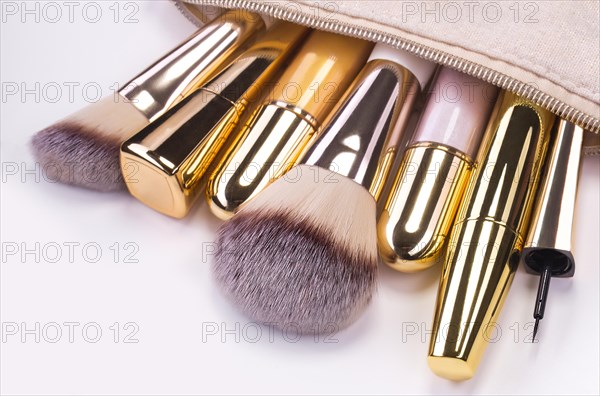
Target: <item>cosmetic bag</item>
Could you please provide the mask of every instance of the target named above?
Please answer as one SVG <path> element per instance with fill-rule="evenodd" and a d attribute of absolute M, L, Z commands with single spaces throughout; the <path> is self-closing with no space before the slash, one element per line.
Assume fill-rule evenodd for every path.
<path fill-rule="evenodd" d="M 594 1 L 474 1 L 447 2 L 443 1 L 300 0 L 290 1 L 211 0 L 175 0 L 175 4 L 188 19 L 199 26 L 216 15 L 219 8 L 235 8 L 256 12 L 274 19 L 281 19 L 318 29 L 391 45 L 402 49 L 438 64 L 452 68 L 517 94 L 578 125 L 591 133 L 587 133 L 584 151 L 586 155 L 600 155 L 600 2 Z"/>

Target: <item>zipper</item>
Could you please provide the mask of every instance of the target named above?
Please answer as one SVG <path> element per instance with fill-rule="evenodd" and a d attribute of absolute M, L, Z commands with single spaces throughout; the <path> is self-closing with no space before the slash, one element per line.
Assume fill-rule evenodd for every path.
<path fill-rule="evenodd" d="M 528 84 L 486 67 L 466 60 L 381 31 L 337 21 L 326 20 L 318 16 L 304 14 L 296 10 L 285 9 L 276 3 L 260 3 L 248 0 L 175 0 L 175 4 L 186 17 L 198 26 L 198 21 L 192 14 L 181 2 L 200 5 L 206 5 L 230 9 L 242 9 L 299 24 L 315 29 L 327 31 L 370 41 L 383 43 L 408 52 L 435 63 L 452 68 L 516 94 L 585 129 L 596 134 L 600 134 L 600 120 L 570 106 Z M 599 149 L 590 151 L 591 155 L 599 154 Z"/>

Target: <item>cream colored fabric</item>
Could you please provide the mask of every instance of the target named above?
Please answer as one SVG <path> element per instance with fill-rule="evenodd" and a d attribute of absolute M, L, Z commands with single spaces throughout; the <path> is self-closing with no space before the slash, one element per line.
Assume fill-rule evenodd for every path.
<path fill-rule="evenodd" d="M 303 5 L 322 18 L 341 21 L 375 29 L 389 33 L 490 68 L 523 82 L 532 84 L 544 92 L 569 105 L 600 120 L 600 2 L 596 1 L 449 1 L 363 1 L 299 0 Z"/>
<path fill-rule="evenodd" d="M 338 22 L 380 32 L 433 49 L 440 53 L 449 54 L 475 64 L 484 66 L 518 81 L 532 85 L 544 93 L 594 118 L 600 125 L 600 1 L 558 0 L 519 1 L 515 0 L 480 1 L 474 0 L 460 1 L 402 0 L 254 0 L 246 3 L 262 3 L 273 5 L 280 10 L 311 17 L 318 17 L 321 21 L 334 23 Z"/>

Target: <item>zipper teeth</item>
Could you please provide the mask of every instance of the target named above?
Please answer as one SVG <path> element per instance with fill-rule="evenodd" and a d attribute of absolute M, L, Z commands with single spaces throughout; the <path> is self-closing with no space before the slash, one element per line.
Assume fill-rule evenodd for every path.
<path fill-rule="evenodd" d="M 600 158 L 600 147 L 596 146 L 593 146 L 589 147 L 583 147 L 583 154 L 586 156 L 599 156 Z"/>
<path fill-rule="evenodd" d="M 189 12 L 183 4 L 183 2 L 178 0 L 171 0 L 173 3 L 184 16 L 193 24 L 197 27 L 201 27 L 202 25 L 198 19 Z"/>
<path fill-rule="evenodd" d="M 566 120 L 574 123 L 591 132 L 600 133 L 600 120 L 590 116 L 538 90 L 530 85 L 483 66 L 436 50 L 410 41 L 404 40 L 386 33 L 344 23 L 322 20 L 317 17 L 301 14 L 296 11 L 283 9 L 275 4 L 251 2 L 247 0 L 183 0 L 188 3 L 210 5 L 226 8 L 241 9 L 268 15 L 272 17 L 307 26 L 315 29 L 328 31 L 371 41 L 383 43 L 411 53 L 430 61 L 449 67 L 487 82 L 514 93 L 544 108 Z M 189 18 L 189 13 L 184 13 Z"/>

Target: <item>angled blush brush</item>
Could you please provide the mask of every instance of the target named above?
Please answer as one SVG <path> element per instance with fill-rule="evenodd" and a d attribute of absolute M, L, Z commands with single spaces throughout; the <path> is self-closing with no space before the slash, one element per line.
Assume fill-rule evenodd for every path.
<path fill-rule="evenodd" d="M 129 174 L 121 174 L 119 162 L 119 149 L 122 142 L 158 118 L 221 70 L 222 65 L 239 54 L 264 28 L 264 22 L 259 15 L 236 11 L 228 11 L 203 27 L 183 43 L 137 76 L 116 93 L 86 107 L 39 132 L 33 138 L 31 144 L 34 155 L 42 166 L 50 166 L 57 171 L 56 178 L 63 183 L 81 186 L 101 191 L 121 190 L 125 188 L 124 178 Z M 128 169 L 132 175 L 136 169 Z"/>
<path fill-rule="evenodd" d="M 387 177 L 415 99 L 432 74 L 434 65 L 400 51 L 379 45 L 374 50 L 369 61 L 347 91 L 337 107 L 325 123 L 322 133 L 296 166 L 243 206 L 238 214 L 222 225 L 218 233 L 214 275 L 223 290 L 243 312 L 256 320 L 272 323 L 281 327 L 292 325 L 304 333 L 322 332 L 332 328 L 340 329 L 350 324 L 369 303 L 374 290 L 377 271 L 376 200 Z"/>

